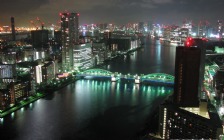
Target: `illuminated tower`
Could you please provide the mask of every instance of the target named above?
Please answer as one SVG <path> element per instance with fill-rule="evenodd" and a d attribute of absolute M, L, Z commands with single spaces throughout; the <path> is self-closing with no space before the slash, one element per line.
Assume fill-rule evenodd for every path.
<path fill-rule="evenodd" d="M 201 52 L 200 48 L 196 47 L 187 47 L 180 46 L 176 48 L 176 52 L 175 71 L 175 78 L 174 95 L 173 100 L 174 104 L 176 104 L 180 106 L 194 107 L 199 105 L 199 100 L 198 95 L 199 97 L 199 93 L 200 77 L 200 63 L 201 55 L 200 57 Z"/>
<path fill-rule="evenodd" d="M 77 13 L 63 12 L 65 13 L 60 13 L 61 19 L 61 23 L 62 41 L 62 70 L 65 72 L 73 69 L 73 51 L 72 53 L 73 47 L 74 45 L 79 43 L 79 14 Z"/>

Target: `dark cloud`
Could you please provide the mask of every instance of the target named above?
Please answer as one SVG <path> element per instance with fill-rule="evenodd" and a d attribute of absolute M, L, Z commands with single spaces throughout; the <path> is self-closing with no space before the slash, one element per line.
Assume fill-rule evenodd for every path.
<path fill-rule="evenodd" d="M 29 14 L 31 11 L 39 8 L 43 5 L 47 4 L 50 2 L 47 0 L 1 0 L 0 3 L 0 12 L 1 10 L 0 17 L 0 26 L 5 24 L 9 24 L 9 19 L 12 15 L 13 16 L 18 19 L 17 20 L 16 22 L 18 23 L 19 20 L 19 23 L 25 23 L 22 21 L 29 19 L 27 18 L 33 16 Z"/>
<path fill-rule="evenodd" d="M 35 9 L 37 9 L 42 5 L 47 4 L 50 2 L 47 0 L 1 0 L 0 5 L 1 12 L 5 14 L 10 14 L 25 13 Z"/>
<path fill-rule="evenodd" d="M 197 20 L 209 20 L 214 22 L 218 19 L 223 19 L 224 8 L 222 8 L 224 4 L 224 0 L 69 0 L 65 1 L 59 0 L 1 0 L 1 4 L 0 7 L 1 11 L 0 16 L 0 26 L 3 23 L 7 23 L 5 18 L 12 15 L 16 17 L 16 22 L 19 25 L 26 24 L 28 20 L 29 20 L 38 16 L 47 22 L 57 22 L 59 19 L 58 12 L 66 10 L 80 12 L 80 24 L 87 23 L 112 22 L 121 24 L 129 22 L 133 22 L 153 20 L 156 22 L 171 23 L 169 24 L 182 22 L 184 18 L 191 19 L 197 22 Z"/>

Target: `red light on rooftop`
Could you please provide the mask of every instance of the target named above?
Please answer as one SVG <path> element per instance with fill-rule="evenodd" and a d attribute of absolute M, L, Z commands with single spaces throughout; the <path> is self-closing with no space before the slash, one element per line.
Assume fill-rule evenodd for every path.
<path fill-rule="evenodd" d="M 189 47 L 194 46 L 195 46 L 195 39 L 191 37 L 188 37 L 186 41 L 185 42 L 185 46 Z"/>
<path fill-rule="evenodd" d="M 188 47 L 190 47 L 190 42 L 188 40 L 186 43 L 187 48 Z"/>
<path fill-rule="evenodd" d="M 80 16 L 79 12 L 78 14 L 77 12 L 77 16 Z"/>

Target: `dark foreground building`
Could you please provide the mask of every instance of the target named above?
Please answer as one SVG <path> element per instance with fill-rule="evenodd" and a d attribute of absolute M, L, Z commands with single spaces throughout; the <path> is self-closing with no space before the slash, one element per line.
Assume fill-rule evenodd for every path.
<path fill-rule="evenodd" d="M 194 47 L 186 47 L 180 46 L 176 48 L 176 52 L 175 69 L 175 76 L 174 95 L 174 103 L 181 106 L 196 107 L 199 105 L 198 97 L 199 91 L 199 87 L 200 59 L 200 48 Z"/>
<path fill-rule="evenodd" d="M 222 124 L 218 114 L 214 106 L 207 100 L 203 100 L 200 98 L 201 90 L 203 85 L 204 73 L 204 56 L 205 54 L 204 47 L 200 40 L 197 39 L 195 44 L 186 46 L 180 46 L 176 48 L 175 74 L 175 78 L 174 93 L 172 97 L 172 101 L 168 101 L 160 106 L 159 119 L 159 134 L 162 139 L 219 139 L 223 132 Z"/>
<path fill-rule="evenodd" d="M 218 139 L 219 137 L 222 133 L 222 124 L 217 113 L 218 112 L 214 112 L 215 108 L 209 105 L 207 106 L 207 103 L 201 102 L 201 103 L 200 107 L 189 108 L 179 107 L 172 104 L 164 104 L 160 106 L 160 117 L 159 132 L 160 136 L 164 139 L 214 139 Z M 208 107 L 208 111 L 207 108 Z"/>

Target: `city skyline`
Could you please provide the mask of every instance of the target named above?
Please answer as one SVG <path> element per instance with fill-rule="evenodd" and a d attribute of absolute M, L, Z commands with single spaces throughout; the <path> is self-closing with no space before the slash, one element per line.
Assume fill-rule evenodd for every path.
<path fill-rule="evenodd" d="M 35 20 L 38 16 L 44 22 L 46 26 L 50 26 L 47 24 L 56 24 L 60 20 L 59 13 L 67 10 L 73 12 L 78 12 L 81 16 L 80 21 L 80 25 L 84 24 L 99 23 L 106 23 L 125 24 L 129 22 L 150 21 L 155 23 L 174 24 L 180 24 L 183 20 L 187 19 L 192 20 L 196 23 L 201 20 L 206 20 L 214 24 L 218 20 L 223 20 L 222 14 L 224 11 L 222 7 L 224 1 L 218 0 L 152 0 L 143 0 L 139 1 L 133 0 L 118 0 L 114 1 L 110 0 L 97 0 L 93 2 L 89 0 L 72 0 L 68 1 L 50 0 L 40 0 L 42 1 L 34 0 L 31 1 L 27 0 L 19 0 L 15 1 L 9 0 L 2 0 L 0 7 L 2 11 L 0 14 L 0 26 L 10 25 L 10 18 L 11 16 L 15 17 L 15 26 L 31 26 L 30 20 Z"/>

